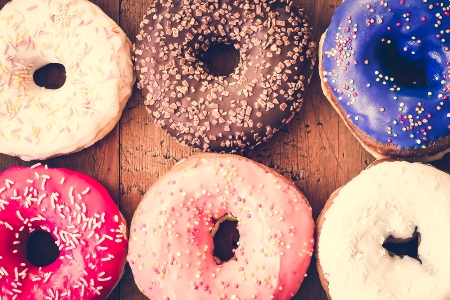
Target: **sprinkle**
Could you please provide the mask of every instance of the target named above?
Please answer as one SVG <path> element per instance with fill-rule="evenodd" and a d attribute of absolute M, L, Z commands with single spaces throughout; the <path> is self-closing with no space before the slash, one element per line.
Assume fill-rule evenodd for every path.
<path fill-rule="evenodd" d="M 11 185 L 14 185 L 14 181 L 13 181 L 9 179 L 5 179 L 5 184 L 8 189 L 12 188 L 11 187 Z"/>

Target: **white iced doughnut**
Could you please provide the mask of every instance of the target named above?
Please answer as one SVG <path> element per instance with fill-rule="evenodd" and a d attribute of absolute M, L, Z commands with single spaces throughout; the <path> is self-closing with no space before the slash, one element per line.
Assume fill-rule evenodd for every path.
<path fill-rule="evenodd" d="M 115 126 L 130 95 L 134 81 L 130 50 L 131 44 L 123 31 L 97 6 L 86 0 L 66 0 L 62 1 L 48 0 L 37 1 L 23 0 L 14 0 L 3 7 L 0 14 L 0 152 L 10 155 L 19 156 L 24 160 L 41 159 L 78 151 L 91 145 L 103 137 Z M 50 90 L 37 86 L 33 80 L 33 72 L 50 63 L 58 63 L 64 65 L 66 72 L 66 82 L 60 89 Z"/>
<path fill-rule="evenodd" d="M 322 283 L 329 297 L 334 300 L 371 299 L 450 299 L 450 221 L 450 175 L 427 165 L 416 163 L 385 161 L 371 166 L 335 193 L 328 201 L 318 221 L 318 267 Z M 390 255 L 382 245 L 388 237 L 406 240 L 412 236 L 416 229 L 420 235 L 417 260 L 408 256 Z"/>

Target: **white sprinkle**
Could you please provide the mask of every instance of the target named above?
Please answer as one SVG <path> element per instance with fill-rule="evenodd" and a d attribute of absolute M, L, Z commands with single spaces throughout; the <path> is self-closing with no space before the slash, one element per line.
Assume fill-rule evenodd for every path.
<path fill-rule="evenodd" d="M 106 278 L 98 278 L 98 281 L 108 281 L 112 279 L 112 277 L 110 276 Z"/>
<path fill-rule="evenodd" d="M 47 272 L 49 273 L 45 273 L 44 277 L 44 281 L 42 282 L 46 283 L 48 281 L 52 274 L 52 272 Z"/>
<path fill-rule="evenodd" d="M 82 277 L 79 279 L 82 281 L 83 285 L 88 286 L 88 284 L 86 280 Z"/>
<path fill-rule="evenodd" d="M 4 224 L 8 229 L 13 230 L 13 228 L 9 223 L 5 222 L 4 223 Z"/>
<path fill-rule="evenodd" d="M 73 189 L 73 186 L 71 186 L 69 192 L 69 197 L 72 205 L 74 205 Z M 77 204 L 75 205 L 78 206 L 77 208 L 80 206 Z"/>
<path fill-rule="evenodd" d="M 103 235 L 101 239 L 99 239 L 99 241 L 95 244 L 97 245 L 101 244 L 105 239 L 105 238 Z"/>
<path fill-rule="evenodd" d="M 26 197 L 27 196 L 29 187 L 27 186 L 24 191 L 23 197 L 24 195 Z"/>
<path fill-rule="evenodd" d="M 38 200 L 38 205 L 40 205 L 42 200 L 48 195 L 44 194 L 40 196 Z"/>
<path fill-rule="evenodd" d="M 64 185 L 63 184 L 65 180 L 65 177 L 62 177 L 61 182 L 60 180 L 60 185 Z"/>
<path fill-rule="evenodd" d="M 16 213 L 17 217 L 23 222 L 24 220 L 22 216 L 21 215 L 19 210 L 17 210 Z"/>
<path fill-rule="evenodd" d="M 103 234 L 103 238 L 104 237 L 112 241 L 114 239 L 112 237 L 106 234 Z"/>
<path fill-rule="evenodd" d="M 37 163 L 32 166 L 29 168 L 33 169 L 38 167 L 41 166 L 41 163 Z"/>
<path fill-rule="evenodd" d="M 101 261 L 108 261 L 112 259 L 108 257 L 107 257 L 105 258 L 101 258 Z"/>
<path fill-rule="evenodd" d="M 53 193 L 50 198 L 51 201 L 51 205 L 54 210 L 56 208 L 55 203 L 54 199 L 55 201 L 54 193 Z"/>
<path fill-rule="evenodd" d="M 11 185 L 14 185 L 14 181 L 7 179 L 5 179 L 5 184 L 8 189 L 11 188 Z"/>

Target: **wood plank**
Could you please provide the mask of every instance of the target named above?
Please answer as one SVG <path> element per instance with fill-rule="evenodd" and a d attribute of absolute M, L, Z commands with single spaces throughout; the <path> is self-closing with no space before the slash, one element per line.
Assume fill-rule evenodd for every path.
<path fill-rule="evenodd" d="M 133 95 L 129 101 L 120 123 L 120 208 L 129 225 L 137 206 L 146 192 L 156 180 L 170 170 L 173 165 L 181 159 L 199 151 L 189 147 L 184 147 L 155 125 L 145 109 L 141 92 L 135 88 Z M 147 10 L 150 1 L 137 3 L 133 0 L 122 0 L 120 8 L 120 25 L 133 43 L 139 30 L 139 25 Z M 147 299 L 136 287 L 130 268 L 127 266 L 125 274 L 120 284 L 121 288 L 121 299 L 133 300 L 142 299 Z"/>
<path fill-rule="evenodd" d="M 373 161 L 373 157 L 365 151 L 347 129 L 324 96 L 320 87 L 320 81 L 316 72 L 307 93 L 303 107 L 299 114 L 270 141 L 243 155 L 273 168 L 293 181 L 309 200 L 313 209 L 313 215 L 316 219 L 329 196 L 334 190 L 346 183 Z M 142 104 L 143 98 L 140 91 L 136 89 L 125 110 L 119 126 L 105 138 L 91 147 L 78 153 L 45 161 L 50 167 L 64 167 L 85 173 L 102 182 L 116 201 L 129 224 L 136 208 L 144 194 L 157 179 L 168 171 L 177 161 L 199 151 L 189 147 L 183 147 L 155 125 Z M 97 0 L 93 2 L 100 6 L 111 18 L 118 22 L 133 42 L 139 29 L 139 24 L 143 17 L 151 0 L 147 1 L 123 0 Z M 335 9 L 342 0 L 295 0 L 294 2 L 304 7 L 314 28 L 313 38 L 317 43 L 328 25 Z M 292 299 L 325 300 L 326 296 L 319 281 L 314 258 L 299 293 Z M 124 299 L 129 300 L 148 299 L 137 290 L 128 265 L 125 274 L 119 285 L 108 299 Z M 36 162 L 24 162 L 17 158 L 0 155 L 0 171 L 14 165 L 31 165 Z M 450 155 L 446 155 L 444 159 L 432 164 L 443 170 L 450 171 Z M 0 8 L 8 1 L 0 0 Z"/>

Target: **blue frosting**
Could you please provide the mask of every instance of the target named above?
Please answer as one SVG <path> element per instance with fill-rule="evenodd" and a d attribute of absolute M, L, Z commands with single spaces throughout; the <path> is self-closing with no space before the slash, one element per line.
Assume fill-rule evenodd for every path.
<path fill-rule="evenodd" d="M 359 0 L 346 0 L 336 10 L 326 34 L 323 46 L 323 57 L 324 79 L 330 86 L 334 95 L 352 123 L 373 139 L 385 144 L 392 143 L 400 149 L 425 148 L 430 143 L 450 134 L 450 83 L 449 79 L 450 69 L 450 1 L 441 2 L 422 0 L 363 1 Z M 426 78 L 428 82 L 409 86 L 402 85 L 393 75 L 383 58 L 390 53 L 387 49 L 394 52 L 398 59 L 416 67 L 426 69 Z"/>

